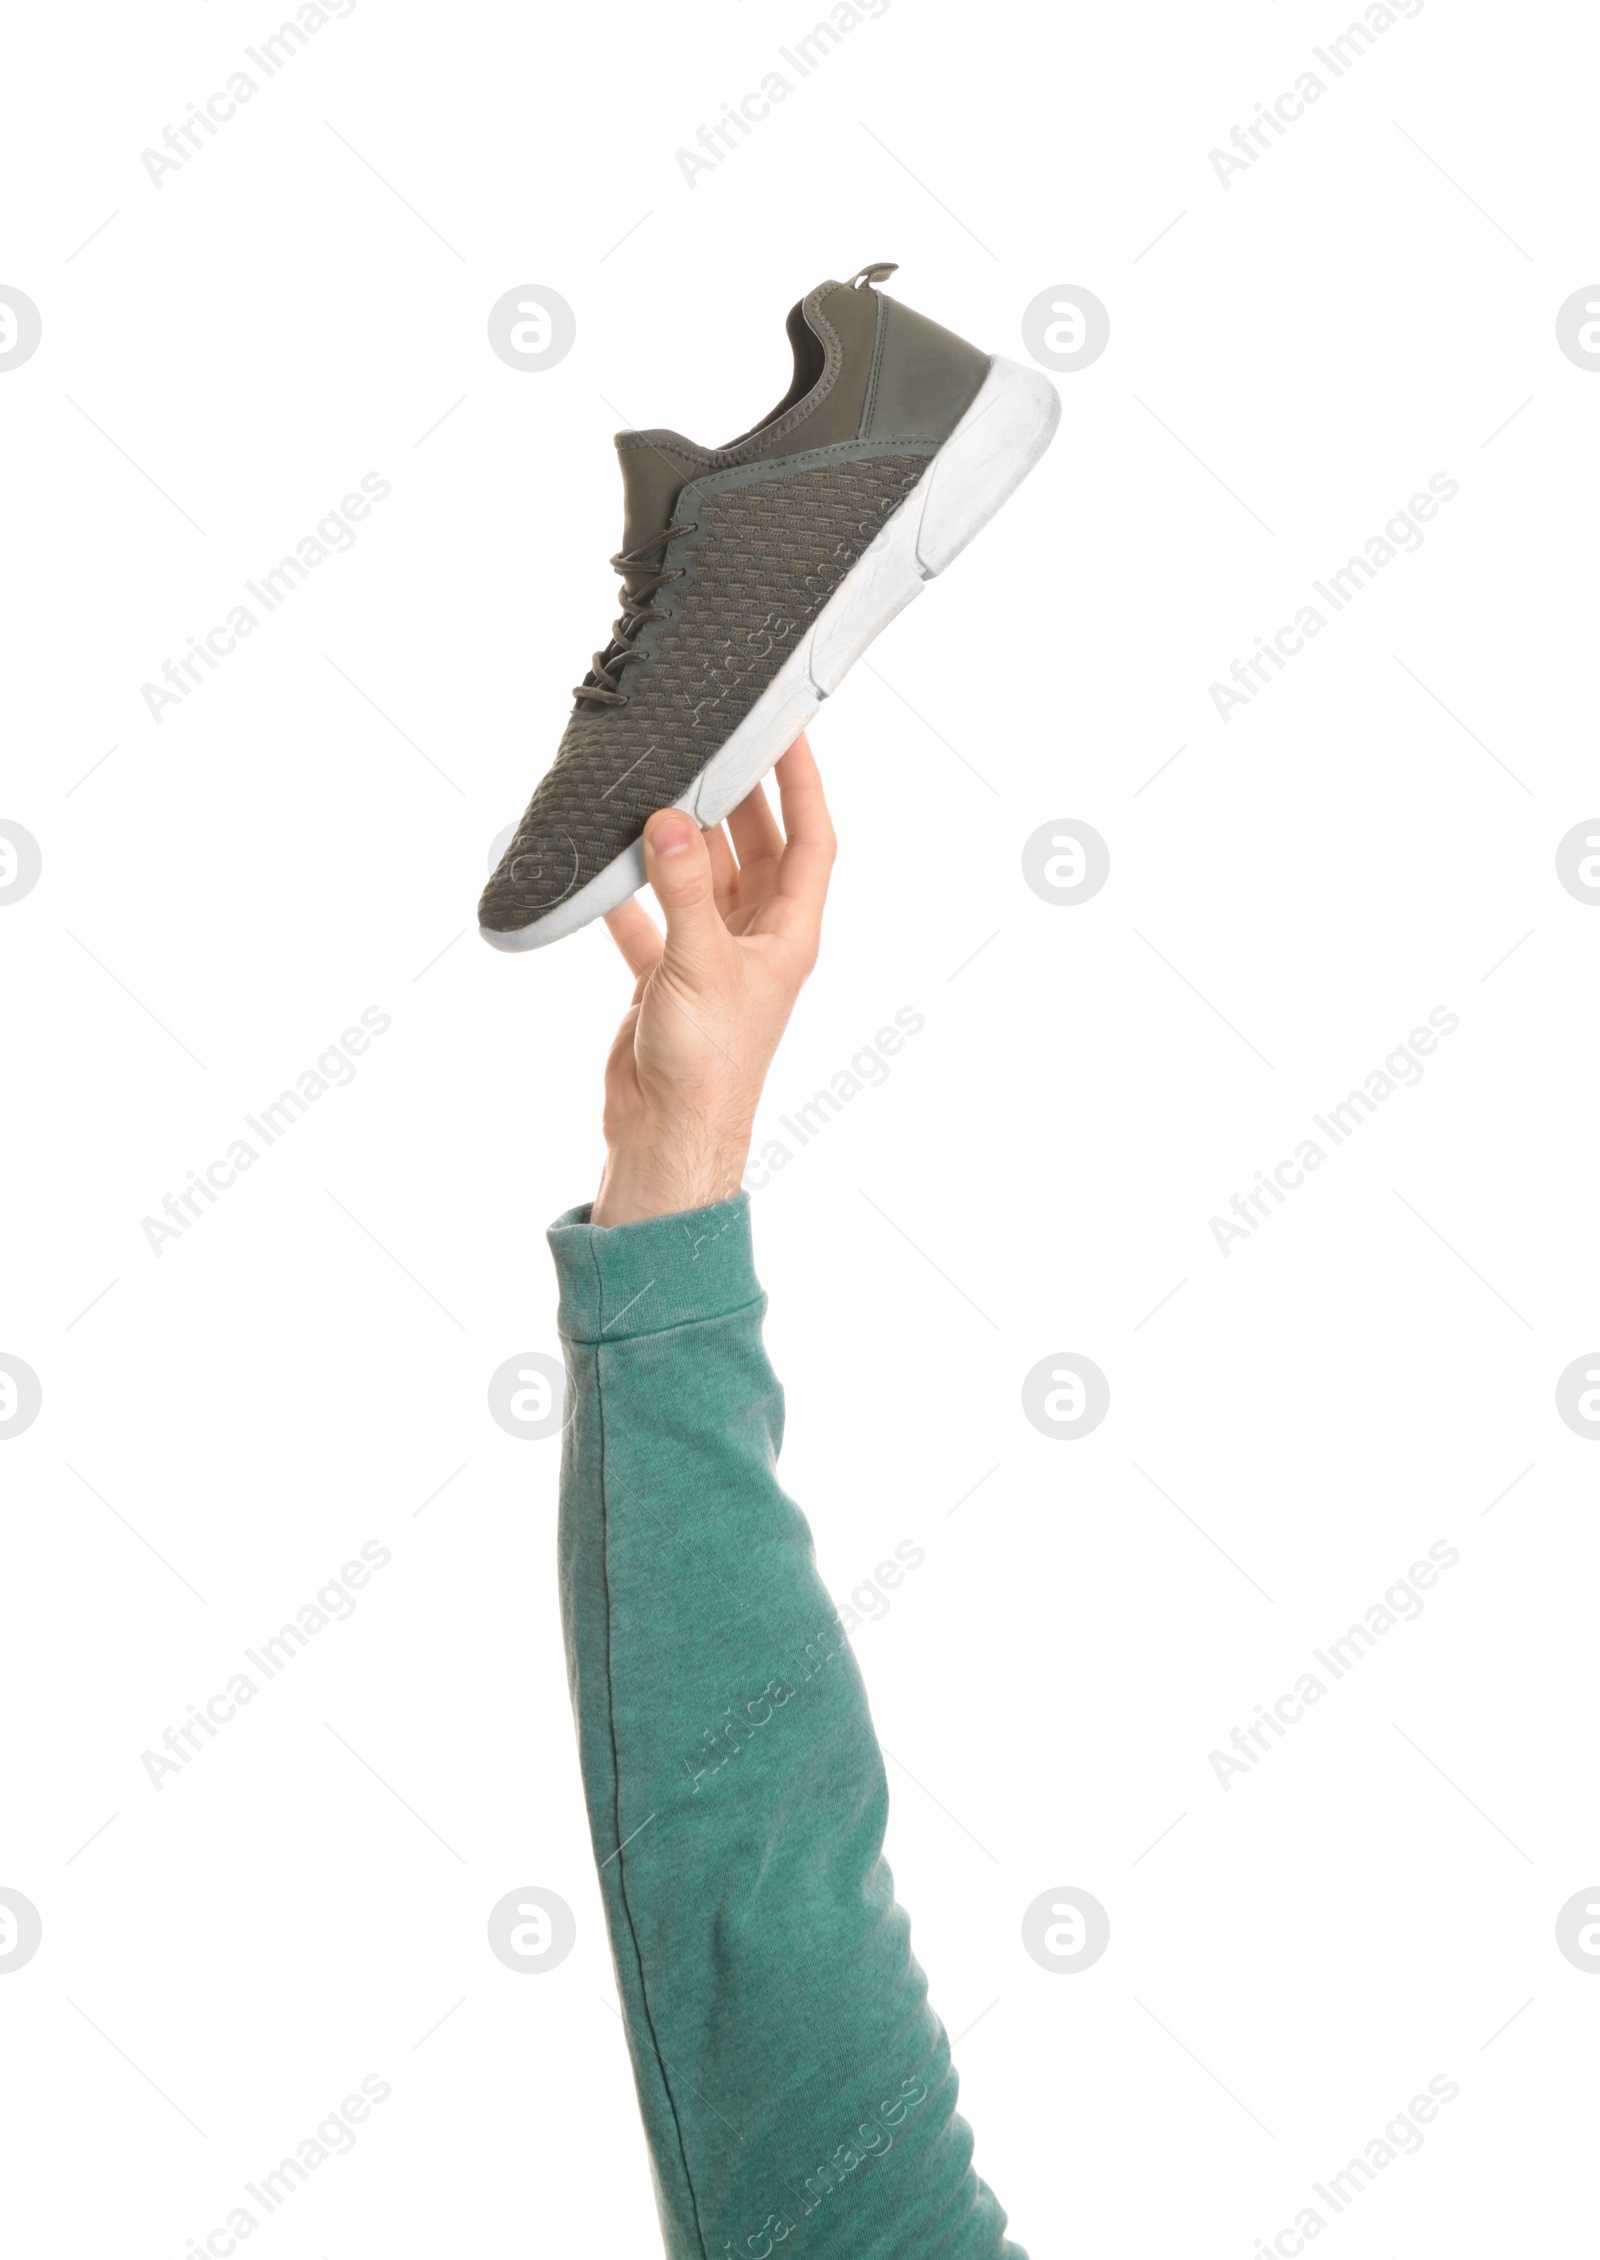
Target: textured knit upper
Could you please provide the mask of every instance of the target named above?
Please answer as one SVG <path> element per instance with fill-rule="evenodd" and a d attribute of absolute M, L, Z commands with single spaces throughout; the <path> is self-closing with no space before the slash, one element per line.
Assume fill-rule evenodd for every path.
<path fill-rule="evenodd" d="M 649 814 L 680 799 L 766 688 L 845 576 L 926 469 L 930 449 L 817 460 L 818 451 L 778 460 L 767 477 L 714 473 L 684 489 L 673 522 L 698 526 L 670 541 L 664 563 L 689 569 L 654 599 L 667 617 L 646 627 L 637 640 L 646 657 L 625 669 L 621 705 L 577 702 L 554 764 L 539 785 L 481 900 L 480 922 L 494 931 L 515 931 L 548 912 L 604 869 L 639 838 Z"/>

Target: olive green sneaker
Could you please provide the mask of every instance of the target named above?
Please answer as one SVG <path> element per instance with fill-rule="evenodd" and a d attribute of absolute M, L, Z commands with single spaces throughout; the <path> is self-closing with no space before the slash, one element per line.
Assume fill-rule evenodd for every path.
<path fill-rule="evenodd" d="M 675 803 L 706 827 L 720 821 L 765 775 L 874 638 L 994 515 L 1047 448 L 1061 412 L 1057 390 L 1044 374 L 980 351 L 876 288 L 895 267 L 883 262 L 815 288 L 787 317 L 795 371 L 787 395 L 757 426 L 721 448 L 705 448 L 667 429 L 617 434 L 626 509 L 621 551 L 610 562 L 623 581 L 621 614 L 581 684 L 560 746 L 480 899 L 480 932 L 498 949 L 529 950 L 573 932 L 623 901 L 643 884 L 642 828 L 652 811 Z"/>

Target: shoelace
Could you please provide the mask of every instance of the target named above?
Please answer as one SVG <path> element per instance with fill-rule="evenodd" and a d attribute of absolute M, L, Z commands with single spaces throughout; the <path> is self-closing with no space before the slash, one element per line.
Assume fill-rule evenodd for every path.
<path fill-rule="evenodd" d="M 623 580 L 622 612 L 613 626 L 611 643 L 604 650 L 593 655 L 591 676 L 574 688 L 573 695 L 580 702 L 587 700 L 601 706 L 626 705 L 628 694 L 620 688 L 624 668 L 631 662 L 643 660 L 648 655 L 635 648 L 635 640 L 645 624 L 666 615 L 649 601 L 662 586 L 683 576 L 685 568 L 664 568 L 665 548 L 677 537 L 698 531 L 697 522 L 669 525 L 631 552 L 617 553 L 608 562 Z M 642 572 L 648 576 L 632 591 L 626 585 L 627 576 Z"/>

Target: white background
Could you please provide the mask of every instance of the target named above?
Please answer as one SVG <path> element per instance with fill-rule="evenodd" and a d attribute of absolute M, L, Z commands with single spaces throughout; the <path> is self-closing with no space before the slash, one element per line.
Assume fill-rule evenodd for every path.
<path fill-rule="evenodd" d="M 907 1004 L 926 1029 L 754 1202 L 771 1345 L 791 1406 L 784 1470 L 841 1599 L 905 1538 L 928 1556 L 856 1642 L 891 1765 L 891 1853 L 990 2179 L 1030 2254 L 1249 2256 L 1440 2072 L 1460 2095 L 1324 2232 L 1346 2257 L 1552 2249 L 1590 2216 L 1597 1984 L 1556 1950 L 1556 1910 L 1600 1875 L 1594 1799 L 1595 1446 L 1556 1417 L 1555 1378 L 1600 1339 L 1593 1176 L 1598 912 L 1557 885 L 1555 843 L 1594 812 L 1595 376 L 1558 352 L 1555 310 L 1596 276 L 1592 21 L 1429 0 L 1225 188 L 1207 158 L 1350 20 L 1309 0 L 1015 14 L 893 0 L 692 189 L 674 157 L 816 20 L 775 0 L 552 13 L 359 1 L 157 189 L 139 157 L 281 20 L 240 0 L 14 15 L 7 34 L 1 277 L 41 308 L 42 346 L 0 381 L 8 683 L 0 812 L 41 843 L 41 883 L 0 913 L 7 1154 L 0 1346 L 40 1376 L 43 1412 L 2 1451 L 7 1774 L 0 1880 L 40 1909 L 43 1946 L 0 1984 L 0 2111 L 19 2250 L 177 2260 L 367 2075 L 393 2094 L 258 2234 L 277 2256 L 656 2249 L 656 2228 L 581 1807 L 552 1580 L 557 1450 L 492 1425 L 486 1379 L 508 1356 L 556 1349 L 545 1222 L 595 1188 L 601 1061 L 629 985 L 601 927 L 526 959 L 489 953 L 471 929 L 491 836 L 520 813 L 614 606 L 618 425 L 666 423 L 716 445 L 785 388 L 784 311 L 820 278 L 896 257 L 894 293 L 987 348 L 1022 358 L 1022 308 L 1070 282 L 1110 309 L 1109 350 L 1064 376 L 1058 441 L 1003 517 L 858 668 L 813 729 L 843 843 L 822 960 L 773 1073 L 763 1137 Z M 393 1553 L 360 1601 L 157 1792 L 140 1758 L 370 1539 Z M 1440 471 L 1460 495 L 1269 688 L 1224 725 L 1207 690 Z M 158 726 L 139 692 L 371 471 L 393 486 L 359 532 Z M 1460 1028 L 1316 1175 L 1225 1257 L 1207 1225 L 1439 1005 Z M 1440 1538 L 1461 1559 L 1302 1724 L 1225 1791 L 1209 1758 Z M 372 1005 L 393 1024 L 337 1088 L 158 1257 L 140 1224 Z M 488 1953 L 489 1906 L 530 1883 L 570 1902 L 579 1943 L 549 1975 L 515 1975 Z M 1067 816 L 1105 835 L 1112 876 L 1092 903 L 1056 908 L 1023 885 L 1022 841 Z M 1022 1375 L 1063 1350 L 1105 1370 L 1110 1416 L 1072 1444 L 1027 1424 Z M 487 308 L 522 283 L 571 302 L 576 348 L 543 374 L 490 354 Z M 1076 1976 L 1027 1958 L 1022 1910 L 1061 1884 L 1104 1902 L 1111 1948 Z"/>

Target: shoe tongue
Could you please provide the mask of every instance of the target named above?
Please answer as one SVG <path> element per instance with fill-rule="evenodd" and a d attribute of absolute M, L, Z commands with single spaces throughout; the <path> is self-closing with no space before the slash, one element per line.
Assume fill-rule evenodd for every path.
<path fill-rule="evenodd" d="M 703 452 L 679 435 L 665 430 L 619 433 L 616 440 L 624 490 L 623 552 L 632 552 L 668 526 L 681 488 L 704 466 Z M 649 575 L 643 572 L 626 577 L 628 587 Z"/>

